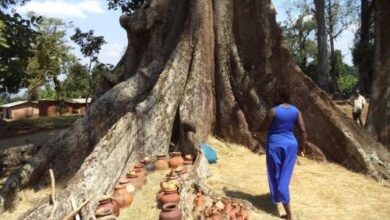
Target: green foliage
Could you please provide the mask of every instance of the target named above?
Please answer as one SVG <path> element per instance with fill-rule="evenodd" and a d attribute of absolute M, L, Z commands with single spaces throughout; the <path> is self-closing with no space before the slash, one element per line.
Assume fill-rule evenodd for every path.
<path fill-rule="evenodd" d="M 26 82 L 30 99 L 36 99 L 38 95 L 38 89 L 43 85 L 51 80 L 53 80 L 57 88 L 56 87 L 57 94 L 59 89 L 60 84 L 56 81 L 58 76 L 63 73 L 66 73 L 70 62 L 75 59 L 69 52 L 70 49 L 66 41 L 66 29 L 70 27 L 68 24 L 59 19 L 51 18 L 45 18 L 41 24 L 36 28 L 39 34 L 33 47 L 33 57 L 29 58 L 29 63 L 27 67 L 27 73 Z M 60 98 L 59 94 L 56 95 Z"/>
<path fill-rule="evenodd" d="M 83 32 L 78 28 L 75 29 L 75 34 L 70 37 L 74 42 L 80 46 L 80 51 L 85 57 L 89 58 L 89 62 L 87 70 L 87 74 L 88 90 L 87 95 L 84 97 L 87 98 L 92 95 L 97 87 L 101 80 L 101 76 L 103 75 L 103 72 L 107 70 L 106 65 L 102 64 L 98 61 L 98 55 L 101 49 L 102 45 L 106 43 L 103 36 L 94 36 L 93 29 L 87 32 Z"/>
<path fill-rule="evenodd" d="M 6 14 L 0 10 L 0 19 L 2 22 L 0 42 L 1 42 L 0 51 L 0 92 L 5 92 L 16 93 L 24 85 L 24 81 L 29 58 L 33 55 L 31 48 L 38 34 L 32 29 L 32 19 L 36 22 L 36 17 L 29 19 L 24 19 L 18 14 Z"/>
<path fill-rule="evenodd" d="M 336 50 L 335 53 L 335 57 L 334 62 L 335 71 L 338 75 L 338 83 L 340 91 L 343 94 L 350 94 L 353 90 L 355 87 L 358 81 L 358 75 L 357 70 L 355 67 L 351 66 L 348 65 L 343 62 L 343 58 L 340 50 Z"/>
<path fill-rule="evenodd" d="M 351 94 L 354 88 L 358 82 L 358 77 L 355 75 L 341 75 L 338 80 L 340 90 L 342 94 Z"/>
<path fill-rule="evenodd" d="M 94 31 L 92 30 L 87 31 L 89 32 L 83 32 L 78 28 L 76 28 L 75 31 L 74 35 L 71 36 L 71 40 L 72 40 L 77 44 L 80 46 L 80 50 L 83 55 L 90 58 L 90 62 L 92 63 L 97 61 L 99 52 L 100 52 L 101 48 L 102 45 L 106 43 L 103 36 L 94 36 Z"/>
<path fill-rule="evenodd" d="M 38 89 L 38 98 L 41 99 L 47 99 L 54 100 L 56 97 L 56 93 L 52 86 L 49 84 L 45 84 L 44 86 Z"/>
<path fill-rule="evenodd" d="M 287 11 L 287 18 L 284 23 L 282 27 L 284 32 L 284 38 L 292 54 L 295 61 L 303 71 L 305 73 L 311 77 L 315 77 L 315 68 L 313 71 L 312 68 L 314 63 L 312 62 L 316 59 L 317 49 L 317 45 L 314 33 L 316 28 L 316 24 L 311 10 L 312 4 L 306 0 L 302 0 L 293 2 L 293 7 Z"/>
<path fill-rule="evenodd" d="M 67 77 L 63 83 L 63 87 L 64 95 L 67 98 L 83 98 L 87 97 L 89 89 L 89 77 L 87 67 L 78 63 L 74 63 L 70 68 Z"/>
<path fill-rule="evenodd" d="M 149 1 L 147 0 L 107 0 L 108 2 L 109 9 L 117 10 L 119 8 L 121 9 L 123 13 L 131 14 L 132 13 L 137 9 L 143 6 L 146 7 L 149 5 Z"/>

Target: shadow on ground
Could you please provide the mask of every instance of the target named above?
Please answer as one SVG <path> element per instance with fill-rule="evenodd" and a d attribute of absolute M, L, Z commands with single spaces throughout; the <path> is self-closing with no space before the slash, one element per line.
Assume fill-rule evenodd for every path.
<path fill-rule="evenodd" d="M 245 192 L 224 189 L 225 194 L 230 197 L 238 199 L 246 200 L 251 203 L 252 203 L 254 207 L 258 209 L 276 217 L 279 217 L 280 215 L 276 204 L 273 204 L 270 198 L 270 194 L 256 195 L 249 194 Z"/>

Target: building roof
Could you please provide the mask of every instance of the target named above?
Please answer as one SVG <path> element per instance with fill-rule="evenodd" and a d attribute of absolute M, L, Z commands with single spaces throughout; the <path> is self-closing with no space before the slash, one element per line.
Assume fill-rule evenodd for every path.
<path fill-rule="evenodd" d="M 69 102 L 76 103 L 84 104 L 86 102 L 86 98 L 72 98 L 74 99 L 69 99 Z M 91 103 L 91 98 L 88 98 L 88 103 Z"/>
<path fill-rule="evenodd" d="M 19 105 L 31 102 L 29 101 L 15 101 L 17 102 L 8 103 L 0 106 L 0 107 L 5 108 L 13 107 Z"/>

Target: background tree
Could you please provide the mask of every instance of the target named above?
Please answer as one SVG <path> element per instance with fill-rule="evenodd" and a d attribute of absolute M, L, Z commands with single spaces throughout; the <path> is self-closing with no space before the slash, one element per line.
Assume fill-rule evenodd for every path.
<path fill-rule="evenodd" d="M 327 26 L 327 32 L 329 37 L 330 51 L 330 64 L 331 86 L 331 93 L 335 94 L 339 93 L 338 79 L 340 75 L 336 66 L 337 62 L 336 51 L 334 43 L 341 34 L 351 26 L 356 19 L 357 11 L 356 0 L 327 0 L 326 8 Z"/>
<path fill-rule="evenodd" d="M 384 0 L 377 0 L 375 3 L 375 10 L 376 28 L 375 57 L 374 80 L 371 96 L 370 105 L 366 127 L 371 132 L 385 145 L 390 146 L 390 27 L 390 1 Z"/>
<path fill-rule="evenodd" d="M 327 41 L 327 36 L 325 16 L 325 0 L 314 0 L 315 10 L 315 16 L 317 27 L 317 37 L 318 57 L 317 55 L 318 61 L 317 71 L 318 77 L 318 84 L 324 91 L 330 92 L 330 72 L 329 59 Z"/>
<path fill-rule="evenodd" d="M 0 93 L 16 93 L 21 87 L 25 86 L 26 70 L 28 64 L 28 60 L 33 54 L 31 50 L 31 47 L 35 40 L 37 34 L 33 29 L 33 25 L 40 21 L 41 17 L 33 16 L 29 18 L 24 18 L 20 15 L 14 12 L 11 7 L 16 5 L 25 4 L 26 0 L 5 0 L 0 2 L 0 20 L 1 22 L 0 39 L 1 44 L 0 49 Z"/>
<path fill-rule="evenodd" d="M 53 18 L 44 18 L 42 23 L 37 26 L 37 31 L 39 34 L 33 47 L 33 56 L 29 59 L 29 63 L 27 67 L 27 85 L 29 97 L 30 99 L 34 100 L 38 98 L 38 89 L 43 85 L 51 81 L 54 83 L 54 87 L 57 95 L 57 99 L 59 100 L 63 99 L 60 81 L 58 79 L 58 75 L 66 73 L 70 62 L 75 59 L 69 52 L 70 47 L 67 45 L 66 38 L 66 29 L 70 27 L 68 24 L 59 19 Z"/>
<path fill-rule="evenodd" d="M 72 210 L 69 200 L 70 195 L 80 202 L 88 195 L 95 195 L 91 201 L 94 206 L 100 195 L 111 192 L 115 181 L 132 165 L 145 155 L 155 155 L 159 153 L 167 153 L 172 137 L 178 137 L 178 149 L 184 153 L 197 153 L 201 142 L 205 142 L 210 133 L 231 142 L 244 144 L 255 152 L 263 152 L 264 139 L 255 140 L 249 130 L 256 128 L 265 115 L 268 108 L 272 106 L 272 95 L 278 85 L 284 85 L 291 95 L 291 100 L 302 111 L 308 130 L 308 140 L 320 147 L 328 158 L 354 170 L 379 178 L 390 178 L 389 170 L 383 164 L 389 164 L 389 152 L 337 108 L 327 95 L 302 73 L 282 43 L 282 33 L 276 22 L 274 8 L 269 0 L 212 0 L 188 0 L 168 1 L 152 0 L 149 6 L 141 7 L 130 16 L 122 15 L 119 22 L 127 32 L 128 44 L 126 52 L 109 77 L 104 75 L 103 81 L 109 81 L 111 87 L 106 87 L 102 95 L 93 102 L 85 116 L 79 119 L 70 127 L 42 146 L 26 165 L 9 177 L 0 192 L 2 199 L 9 205 L 20 187 L 26 187 L 30 181 L 41 182 L 48 167 L 52 168 L 58 181 L 66 183 L 67 187 L 56 194 L 56 200 L 61 206 L 57 209 L 55 219 L 60 218 Z M 20 217 L 26 219 L 47 219 L 53 208 L 46 200 L 34 205 L 33 210 Z M 83 209 L 81 215 L 87 216 L 89 210 Z M 175 120 L 180 126 L 174 126 Z"/>
<path fill-rule="evenodd" d="M 315 39 L 314 32 L 316 29 L 316 25 L 313 14 L 311 11 L 311 4 L 306 0 L 302 1 L 293 1 L 293 7 L 287 10 L 287 18 L 284 23 L 282 27 L 284 32 L 284 37 L 289 48 L 293 56 L 295 61 L 303 71 L 305 73 L 311 77 L 315 81 L 317 81 L 316 71 L 311 68 L 317 58 L 317 45 Z"/>
<path fill-rule="evenodd" d="M 98 56 L 101 49 L 102 45 L 106 43 L 103 36 L 94 36 L 94 32 L 95 31 L 91 30 L 87 32 L 83 32 L 78 28 L 76 28 L 75 31 L 74 35 L 71 36 L 71 38 L 74 42 L 80 46 L 80 50 L 83 55 L 89 59 L 88 68 L 87 66 L 88 76 L 88 87 L 89 89 L 87 94 L 85 98 L 86 98 L 86 102 L 88 106 L 88 104 L 87 99 L 93 94 L 94 84 L 95 81 L 99 81 L 100 80 L 96 78 L 93 78 L 99 76 L 95 74 L 94 75 L 91 71 L 93 67 L 94 69 L 98 64 L 99 66 Z"/>

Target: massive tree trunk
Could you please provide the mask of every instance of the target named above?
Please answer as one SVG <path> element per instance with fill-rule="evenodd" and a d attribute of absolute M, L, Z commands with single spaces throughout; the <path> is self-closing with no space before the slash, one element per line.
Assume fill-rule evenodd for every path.
<path fill-rule="evenodd" d="M 372 4 L 373 4 L 371 0 L 361 0 L 360 30 L 359 37 L 359 42 L 357 46 L 358 54 L 357 60 L 359 69 L 359 88 L 363 94 L 371 94 L 371 87 L 373 80 L 373 66 L 371 60 L 373 60 L 370 54 L 371 54 L 370 35 L 372 11 Z"/>
<path fill-rule="evenodd" d="M 289 89 L 293 102 L 301 109 L 307 125 L 310 141 L 321 148 L 329 159 L 356 171 L 368 174 L 377 178 L 389 178 L 389 153 L 367 133 L 341 113 L 325 93 L 300 71 L 282 42 L 281 32 L 276 22 L 274 9 L 269 0 L 179 0 L 175 1 L 155 0 L 148 7 L 142 8 L 130 16 L 122 16 L 119 21 L 128 33 L 128 49 L 112 74 L 106 75 L 100 96 L 90 107 L 86 115 L 43 147 L 30 162 L 9 178 L 0 193 L 9 206 L 17 191 L 32 182 L 44 179 L 48 168 L 53 168 L 59 181 L 67 181 L 67 187 L 59 193 L 58 200 L 61 205 L 56 213 L 56 220 L 72 209 L 68 202 L 70 194 L 79 201 L 93 195 L 92 203 L 96 204 L 99 195 L 111 191 L 114 182 L 133 164 L 144 155 L 154 155 L 158 153 L 167 153 L 171 138 L 177 140 L 182 151 L 192 151 L 212 133 L 228 141 L 244 144 L 254 151 L 263 151 L 264 139 L 259 142 L 250 136 L 250 129 L 257 128 L 264 116 L 267 108 L 271 106 L 270 98 L 276 86 L 284 85 Z M 43 203 L 23 217 L 27 219 L 45 219 L 53 207 L 48 203 Z"/>
<path fill-rule="evenodd" d="M 374 134 L 375 134 L 379 141 L 390 147 L 390 31 L 389 27 L 390 23 L 390 1 L 384 0 L 379 0 L 375 2 L 376 12 L 376 25 L 377 23 L 376 32 L 376 48 L 374 76 L 375 76 L 371 97 L 369 113 L 368 114 L 367 129 Z"/>
<path fill-rule="evenodd" d="M 330 78 L 329 61 L 327 41 L 327 37 L 325 19 L 325 0 L 314 0 L 315 8 L 315 17 L 317 25 L 317 41 L 318 53 L 317 57 L 318 61 L 317 73 L 318 75 L 318 85 L 324 90 L 328 92 L 330 91 L 330 84 L 329 86 Z"/>

